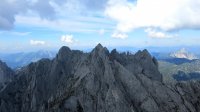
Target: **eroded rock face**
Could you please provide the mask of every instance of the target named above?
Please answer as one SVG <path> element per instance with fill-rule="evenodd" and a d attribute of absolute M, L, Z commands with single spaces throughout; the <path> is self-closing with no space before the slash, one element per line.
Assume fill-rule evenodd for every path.
<path fill-rule="evenodd" d="M 0 91 L 5 88 L 8 83 L 12 81 L 14 77 L 14 73 L 4 62 L 0 61 Z"/>
<path fill-rule="evenodd" d="M 124 53 L 120 54 L 114 49 L 113 52 L 112 50 L 110 56 L 111 60 L 115 60 L 121 64 L 127 69 L 137 75 L 142 73 L 142 74 L 147 76 L 149 78 L 153 80 L 156 80 L 162 82 L 162 76 L 160 72 L 158 70 L 158 63 L 156 59 L 149 54 L 147 50 L 139 51 L 134 55 Z"/>
<path fill-rule="evenodd" d="M 162 76 L 158 70 L 158 65 L 156 59 L 151 57 L 147 50 L 140 51 L 134 55 L 127 53 L 119 53 L 115 50 L 110 52 L 104 47 L 99 44 L 93 49 L 91 53 L 85 53 L 78 51 L 71 50 L 67 47 L 62 47 L 54 60 L 43 59 L 35 63 L 33 63 L 23 68 L 16 73 L 17 77 L 0 93 L 0 111 L 5 112 L 170 112 L 196 112 L 200 111 L 199 97 L 200 93 L 200 86 L 199 82 L 178 83 L 175 87 L 165 85 L 162 81 Z"/>

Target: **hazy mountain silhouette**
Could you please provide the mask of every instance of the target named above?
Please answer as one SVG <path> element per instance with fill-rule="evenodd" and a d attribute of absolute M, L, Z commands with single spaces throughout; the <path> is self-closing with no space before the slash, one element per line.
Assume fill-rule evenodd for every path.
<path fill-rule="evenodd" d="M 190 60 L 198 59 L 198 57 L 193 54 L 189 52 L 184 48 L 181 49 L 175 52 L 170 54 L 171 57 L 178 58 L 184 58 Z"/>
<path fill-rule="evenodd" d="M 31 63 L 31 62 L 35 62 L 43 58 L 47 58 L 52 59 L 55 57 L 56 53 L 57 52 L 52 51 L 38 50 L 40 51 L 32 52 L 23 52 L 17 53 L 5 54 L 1 54 L 0 56 L 0 60 L 5 61 L 8 66 L 14 69 L 22 67 L 27 65 Z"/>

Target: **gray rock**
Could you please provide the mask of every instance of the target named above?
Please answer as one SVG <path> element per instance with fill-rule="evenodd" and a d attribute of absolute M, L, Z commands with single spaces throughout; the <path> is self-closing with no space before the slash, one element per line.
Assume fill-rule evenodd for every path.
<path fill-rule="evenodd" d="M 14 73 L 4 62 L 0 61 L 0 91 L 1 91 L 5 88 L 8 83 L 12 81 L 14 77 Z"/>
<path fill-rule="evenodd" d="M 84 53 L 80 51 L 71 50 L 67 47 L 62 47 L 59 51 L 57 55 L 53 60 L 45 59 L 32 63 L 16 72 L 16 78 L 11 82 L 7 86 L 0 94 L 0 111 L 5 112 L 170 112 L 200 112 L 200 83 L 196 82 L 178 83 L 173 86 L 165 85 L 162 81 L 162 75 L 159 73 L 158 68 L 157 60 L 150 55 L 147 50 L 141 51 L 135 54 L 125 53 L 119 53 L 115 50 L 110 52 L 104 47 L 99 44 L 89 53 Z"/>

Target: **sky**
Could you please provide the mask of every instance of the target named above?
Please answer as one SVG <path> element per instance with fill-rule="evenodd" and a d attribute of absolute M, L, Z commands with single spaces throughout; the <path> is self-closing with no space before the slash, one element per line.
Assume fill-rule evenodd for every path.
<path fill-rule="evenodd" d="M 68 46 L 75 49 L 85 49 L 94 47 L 99 43 L 107 47 L 118 47 L 122 46 L 135 47 L 146 47 L 150 46 L 157 47 L 190 46 L 200 46 L 200 0 L 1 0 L 0 7 L 0 52 L 10 52 L 29 51 L 45 49 L 48 50 L 58 49 L 62 46 Z"/>

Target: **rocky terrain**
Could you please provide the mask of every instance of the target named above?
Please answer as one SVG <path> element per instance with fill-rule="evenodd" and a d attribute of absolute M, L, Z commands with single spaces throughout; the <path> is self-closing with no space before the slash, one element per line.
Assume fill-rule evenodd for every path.
<path fill-rule="evenodd" d="M 14 73 L 4 62 L 0 61 L 0 91 L 5 88 L 8 83 L 12 81 L 14 77 Z"/>
<path fill-rule="evenodd" d="M 200 82 L 196 81 L 182 82 L 176 84 L 172 86 L 164 84 L 163 81 L 162 75 L 158 70 L 158 61 L 150 55 L 147 50 L 139 51 L 135 54 L 125 53 L 119 53 L 115 50 L 109 51 L 104 47 L 99 44 L 89 53 L 85 53 L 75 50 L 71 50 L 67 47 L 62 47 L 55 58 L 51 60 L 49 59 L 43 59 L 37 62 L 32 63 L 27 66 L 15 71 L 15 77 L 0 93 L 0 111 L 3 112 L 200 112 Z M 13 71 L 9 70 L 11 72 L 0 72 L 0 75 L 7 75 Z"/>

